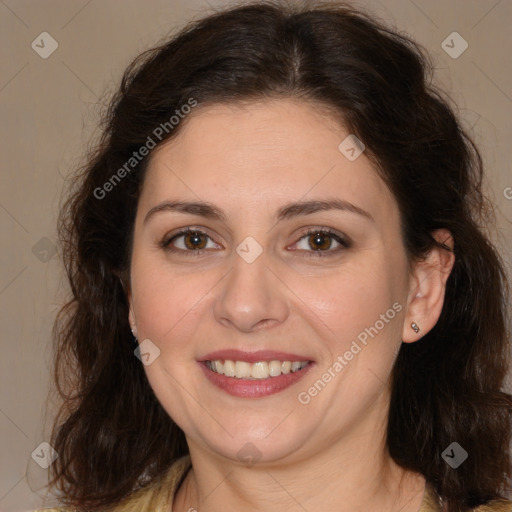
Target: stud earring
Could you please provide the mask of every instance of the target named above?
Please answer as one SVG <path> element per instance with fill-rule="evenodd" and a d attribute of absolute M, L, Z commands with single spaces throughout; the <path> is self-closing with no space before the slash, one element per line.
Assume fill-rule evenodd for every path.
<path fill-rule="evenodd" d="M 420 329 L 418 325 L 414 322 L 412 323 L 411 324 L 411 328 L 416 332 L 414 333 L 419 333 Z"/>
<path fill-rule="evenodd" d="M 133 327 L 131 329 L 132 335 L 134 339 L 134 342 L 137 342 L 137 337 L 134 331 L 135 324 L 134 326 L 133 324 Z"/>

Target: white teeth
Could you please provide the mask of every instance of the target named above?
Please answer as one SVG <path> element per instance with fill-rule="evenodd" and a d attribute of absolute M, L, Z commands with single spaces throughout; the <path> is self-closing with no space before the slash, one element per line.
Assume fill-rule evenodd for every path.
<path fill-rule="evenodd" d="M 274 360 L 269 362 L 268 366 L 269 370 L 269 373 L 271 377 L 279 376 L 281 373 L 281 369 L 282 363 L 279 361 Z"/>
<path fill-rule="evenodd" d="M 252 365 L 251 374 L 252 378 L 258 379 L 267 378 L 269 375 L 269 370 L 268 363 L 266 362 L 257 362 Z"/>
<path fill-rule="evenodd" d="M 301 368 L 301 363 L 299 362 L 293 362 L 291 365 L 291 371 L 293 372 Z"/>
<path fill-rule="evenodd" d="M 293 364 L 289 361 L 284 361 L 286 362 L 282 362 L 281 367 L 281 371 L 283 374 L 287 374 L 290 373 L 291 369 L 291 364 Z"/>
<path fill-rule="evenodd" d="M 257 380 L 260 379 L 265 379 L 269 377 L 276 377 L 282 374 L 287 374 L 295 372 L 305 367 L 309 361 L 298 362 L 300 361 L 283 361 L 273 360 L 269 362 L 263 361 L 253 363 L 249 363 L 244 361 L 220 360 L 206 361 L 208 368 L 217 373 L 232 377 Z"/>
<path fill-rule="evenodd" d="M 234 362 L 230 360 L 226 360 L 224 363 L 223 367 L 223 371 L 224 375 L 231 377 L 233 377 L 236 375 L 235 364 Z"/>
<path fill-rule="evenodd" d="M 251 377 L 251 364 L 244 361 L 236 361 L 235 366 L 235 376 L 238 378 L 246 378 Z M 223 365 L 221 361 L 215 361 L 217 373 L 223 373 Z"/>

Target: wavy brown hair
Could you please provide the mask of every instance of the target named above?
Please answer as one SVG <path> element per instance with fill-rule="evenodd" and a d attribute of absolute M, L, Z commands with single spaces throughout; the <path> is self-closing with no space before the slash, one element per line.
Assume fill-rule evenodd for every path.
<path fill-rule="evenodd" d="M 432 86 L 432 67 L 424 51 L 404 35 L 347 6 L 330 3 L 308 7 L 267 1 L 226 9 L 191 23 L 162 45 L 142 54 L 129 66 L 103 120 L 103 135 L 98 145 L 75 179 L 74 187 L 60 214 L 59 233 L 72 296 L 55 322 L 56 354 L 55 378 L 63 403 L 53 429 L 52 444 L 60 456 L 51 467 L 53 487 L 59 489 L 65 503 L 82 510 L 104 510 L 165 472 L 175 459 L 189 452 L 183 433 L 158 403 L 138 358 L 128 324 L 127 288 L 135 211 L 151 152 L 119 180 L 112 178 L 164 123 L 192 99 L 202 105 L 295 96 L 324 106 L 366 144 L 366 152 L 393 193 L 400 209 L 404 244 L 411 261 L 423 258 L 437 243 L 431 234 L 442 227 L 452 232 L 456 262 L 447 283 L 445 303 L 437 325 L 417 343 L 402 344 L 393 372 L 387 443 L 392 458 L 401 466 L 423 474 L 441 496 L 449 512 L 465 511 L 508 493 L 511 474 L 510 452 L 512 399 L 502 390 L 509 360 L 506 311 L 507 281 L 500 257 L 482 228 L 493 215 L 482 191 L 482 161 L 477 149 L 457 120 L 449 101 Z M 440 455 L 454 440 L 469 453 L 469 458 L 454 471 Z M 159 144 L 179 134 L 186 118 L 162 136 Z M 99 192 L 110 179 L 109 193 Z"/>

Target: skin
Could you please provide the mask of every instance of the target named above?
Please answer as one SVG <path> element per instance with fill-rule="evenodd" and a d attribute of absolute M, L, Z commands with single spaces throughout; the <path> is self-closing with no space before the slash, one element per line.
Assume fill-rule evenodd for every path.
<path fill-rule="evenodd" d="M 446 281 L 453 264 L 453 254 L 435 248 L 423 262 L 410 265 L 403 245 L 397 202 L 365 154 L 350 162 L 337 147 L 350 133 L 315 104 L 293 98 L 236 105 L 214 105 L 197 108 L 186 120 L 179 134 L 153 153 L 136 214 L 129 292 L 130 322 L 140 340 L 149 339 L 160 349 L 160 356 L 144 369 L 158 400 L 186 435 L 193 466 L 177 493 L 173 510 L 225 511 L 230 510 L 263 511 L 327 510 L 346 511 L 398 510 L 405 512 L 419 510 L 425 486 L 424 477 L 402 470 L 389 457 L 385 442 L 390 373 L 401 343 L 415 342 L 435 325 L 442 309 Z M 315 361 L 315 365 L 300 381 L 275 395 L 254 399 L 234 397 L 212 385 L 195 362 L 210 351 L 231 348 L 252 351 L 268 349 L 297 353 Z M 307 405 L 298 402 L 298 394 L 309 389 L 362 332 L 374 324 L 397 302 L 402 308 Z M 342 199 L 369 213 L 373 219 L 349 211 L 329 210 L 277 221 L 275 212 L 287 203 L 310 200 Z M 168 210 L 145 217 L 153 207 L 170 200 L 209 202 L 225 213 L 224 221 Z M 182 237 L 173 241 L 180 252 L 169 252 L 160 241 L 188 226 L 207 231 L 205 253 L 195 256 Z M 327 227 L 353 241 L 347 249 L 329 237 L 324 257 L 314 257 L 318 246 L 308 243 L 307 229 Z M 248 264 L 235 250 L 247 236 L 253 237 L 264 250 L 256 260 Z M 238 452 L 249 442 L 257 447 L 259 459 L 253 466 L 241 461 Z M 450 244 L 449 232 L 441 230 L 434 235 Z M 415 334 L 410 322 L 416 322 L 422 330 Z"/>

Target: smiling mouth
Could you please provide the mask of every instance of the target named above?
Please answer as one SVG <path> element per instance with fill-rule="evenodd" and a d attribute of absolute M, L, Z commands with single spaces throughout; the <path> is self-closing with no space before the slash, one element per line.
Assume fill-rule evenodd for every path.
<path fill-rule="evenodd" d="M 205 363 L 206 367 L 218 374 L 239 379 L 258 380 L 266 379 L 270 377 L 276 377 L 300 371 L 308 365 L 311 361 L 282 361 L 276 360 L 268 361 L 262 361 L 251 363 L 244 361 L 222 360 L 207 360 Z"/>

